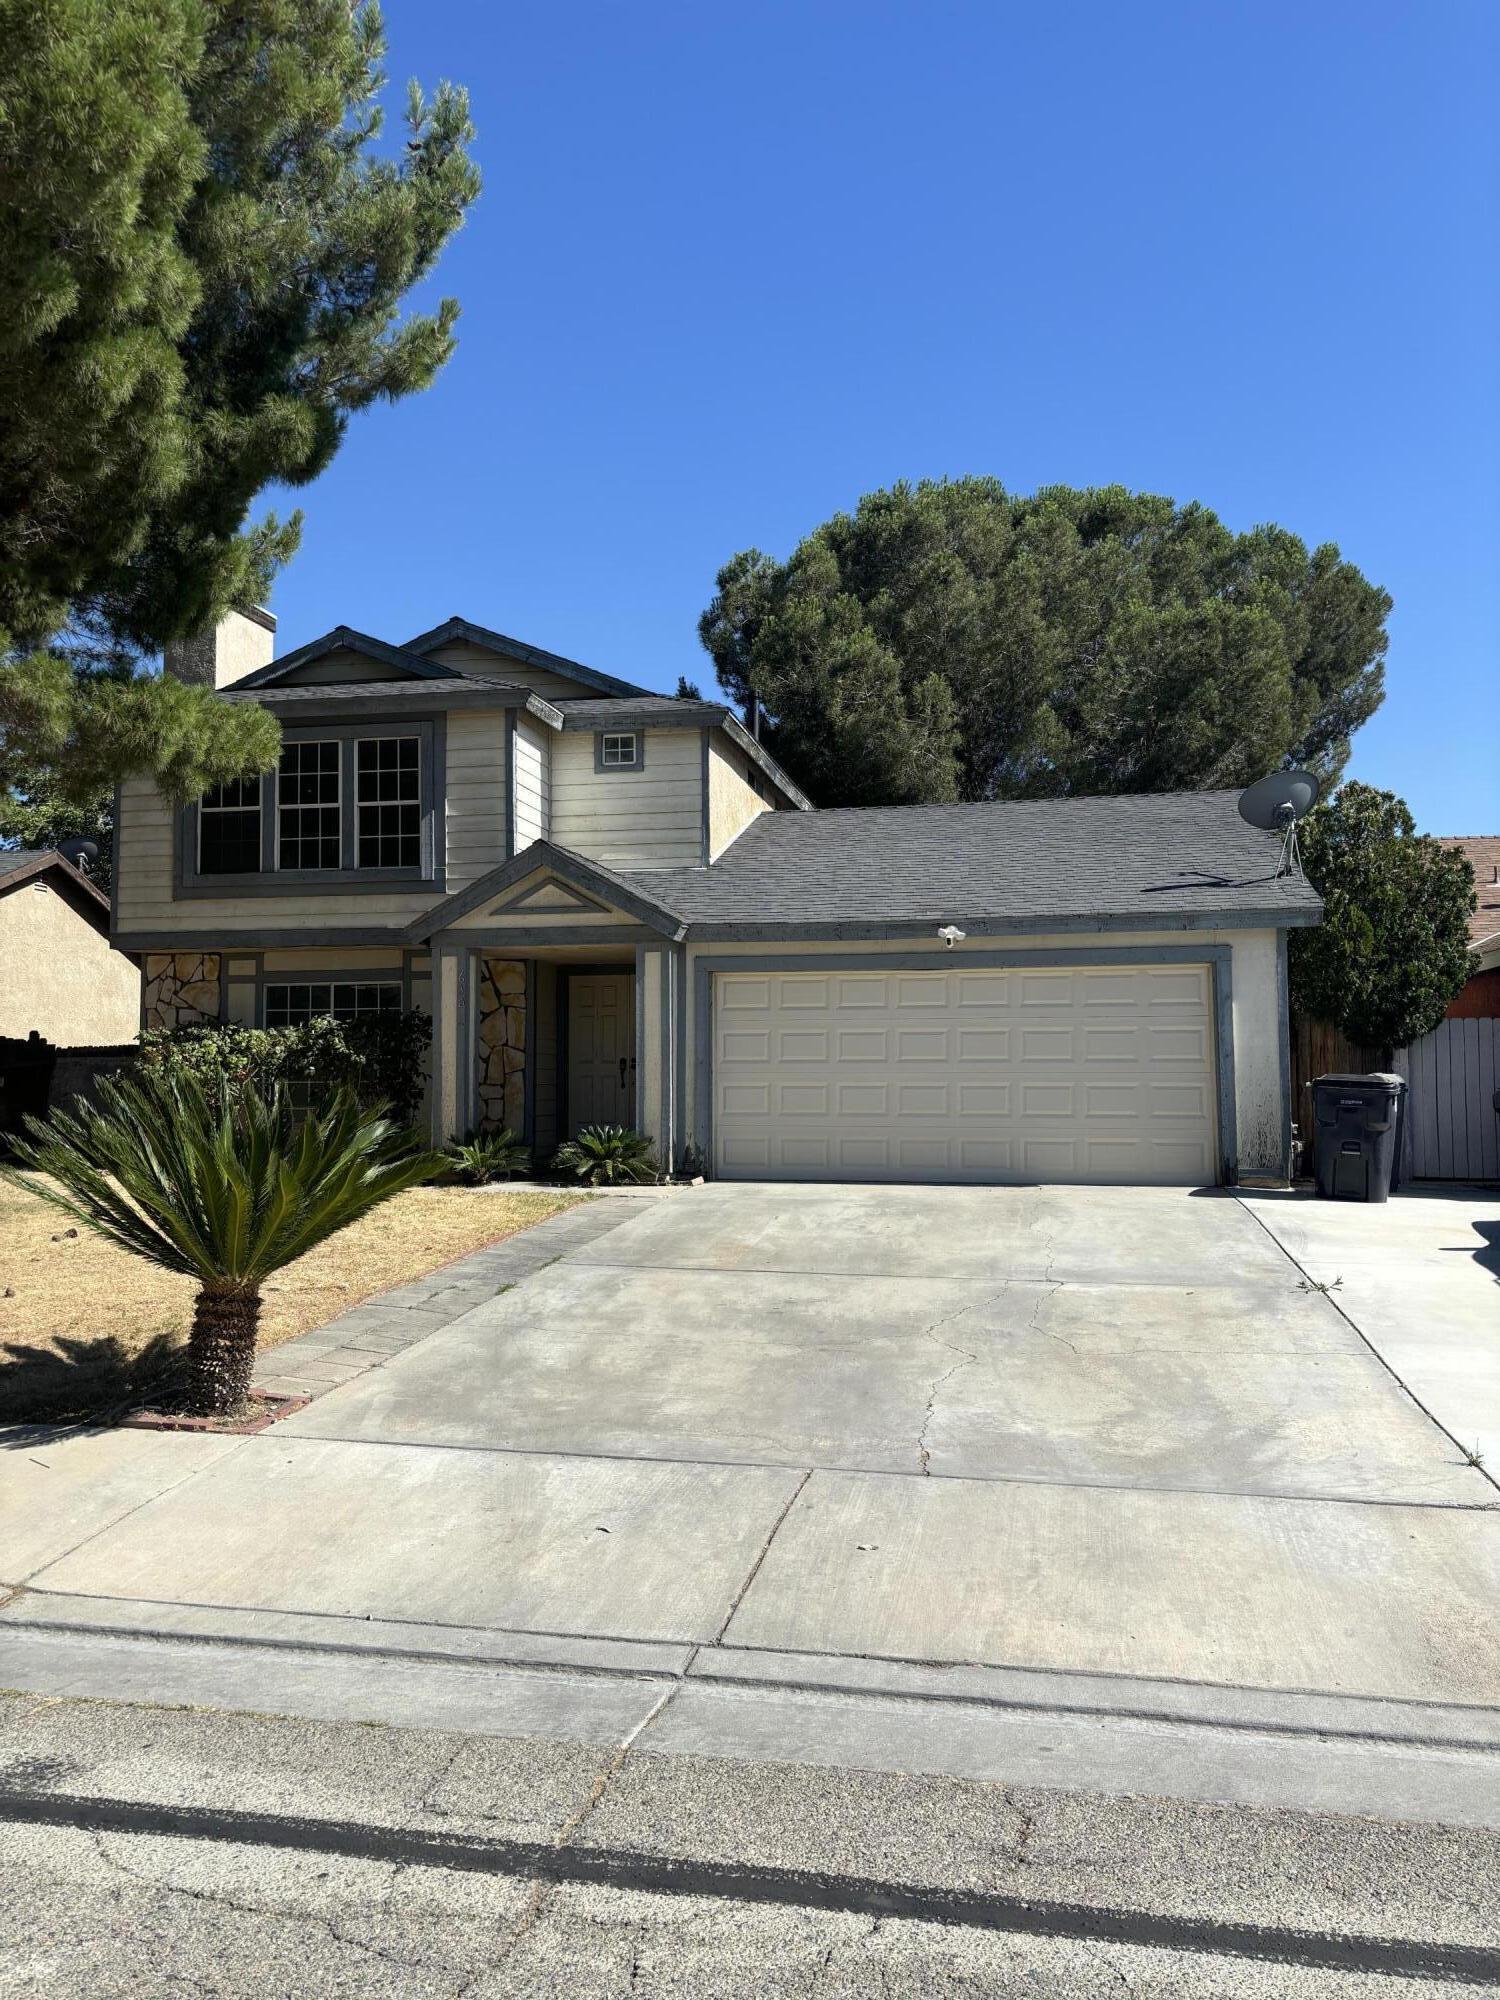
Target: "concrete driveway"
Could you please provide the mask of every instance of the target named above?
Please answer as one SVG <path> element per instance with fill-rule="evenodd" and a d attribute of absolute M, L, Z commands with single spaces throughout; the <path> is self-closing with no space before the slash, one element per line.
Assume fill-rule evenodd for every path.
<path fill-rule="evenodd" d="M 307 1411 L 253 1440 L 147 1439 L 176 1451 L 171 1484 L 112 1525 L 41 1548 L 1 1620 L 339 1643 L 468 1649 L 468 1656 L 654 1674 L 677 1685 L 678 1747 L 711 1748 L 702 1688 L 957 1692 L 1103 1710 L 1252 1725 L 1312 1702 L 1297 1728 L 1500 1745 L 1500 1489 L 1399 1379 L 1435 1258 L 1445 1270 L 1441 1334 L 1428 1343 L 1453 1382 L 1500 1347 L 1499 1291 L 1487 1256 L 1500 1203 L 1405 1204 L 1356 1212 L 1374 1277 L 1315 1232 L 1352 1226 L 1318 1204 L 1161 1190 L 840 1188 L 730 1185 L 635 1204 L 628 1217 L 321 1397 Z M 763 1728 L 747 1692 L 735 1728 Z"/>

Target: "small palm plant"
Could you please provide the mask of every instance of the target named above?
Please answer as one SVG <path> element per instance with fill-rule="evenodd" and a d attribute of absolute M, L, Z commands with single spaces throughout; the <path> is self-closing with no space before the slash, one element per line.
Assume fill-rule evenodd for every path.
<path fill-rule="evenodd" d="M 639 1132 L 618 1125 L 588 1126 L 559 1148 L 552 1161 L 554 1171 L 566 1173 L 591 1186 L 654 1182 L 660 1177 L 652 1140 Z"/>
<path fill-rule="evenodd" d="M 468 1185 L 481 1186 L 493 1181 L 512 1178 L 530 1171 L 531 1157 L 529 1150 L 508 1127 L 496 1131 L 475 1133 L 462 1143 L 454 1142 L 447 1147 L 448 1177 Z"/>
<path fill-rule="evenodd" d="M 192 1414 L 222 1416 L 237 1412 L 247 1397 L 254 1363 L 262 1287 L 269 1276 L 392 1196 L 435 1177 L 446 1164 L 441 1154 L 417 1151 L 379 1109 L 361 1108 L 347 1091 L 300 1119 L 281 1086 L 268 1095 L 221 1079 L 206 1084 L 186 1074 L 145 1070 L 99 1082 L 96 1102 L 81 1102 L 28 1122 L 28 1136 L 12 1142 L 27 1171 L 2 1170 L 20 1184 L 130 1252 L 197 1280 L 199 1286 L 188 1350 L 187 1406 Z"/>

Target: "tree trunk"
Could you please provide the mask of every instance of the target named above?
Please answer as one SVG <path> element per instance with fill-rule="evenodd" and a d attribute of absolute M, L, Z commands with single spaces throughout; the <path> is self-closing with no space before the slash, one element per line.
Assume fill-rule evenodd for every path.
<path fill-rule="evenodd" d="M 198 1293 L 188 1355 L 188 1405 L 191 1415 L 228 1416 L 238 1411 L 247 1399 L 254 1365 L 261 1300 L 258 1292 L 216 1293 L 204 1290 Z"/>

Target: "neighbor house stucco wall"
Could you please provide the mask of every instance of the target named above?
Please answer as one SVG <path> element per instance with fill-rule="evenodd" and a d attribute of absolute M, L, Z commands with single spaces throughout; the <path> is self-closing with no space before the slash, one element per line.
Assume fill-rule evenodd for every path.
<path fill-rule="evenodd" d="M 33 1029 L 57 1046 L 109 1045 L 133 1041 L 140 1026 L 141 978 L 139 967 L 124 954 L 113 950 L 100 930 L 44 877 L 24 882 L 0 898 L 0 1036 L 25 1038 Z"/>

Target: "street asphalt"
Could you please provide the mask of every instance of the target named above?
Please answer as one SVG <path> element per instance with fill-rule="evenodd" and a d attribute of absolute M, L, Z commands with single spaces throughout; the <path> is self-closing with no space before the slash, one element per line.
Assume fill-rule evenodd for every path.
<path fill-rule="evenodd" d="M 979 1995 L 1312 1996 L 1389 2000 L 1443 1986 L 1485 1992 L 1500 1982 L 1499 1837 L 1352 1819 L 1070 1794 L 1003 1784 L 705 1760 L 583 1745 L 13 1696 L 0 1703 L 0 1866 L 15 1891 L 0 1900 L 0 1991 L 126 1998 L 194 1992 L 257 2000 L 310 1993 L 410 1996 L 593 1995 Z"/>

